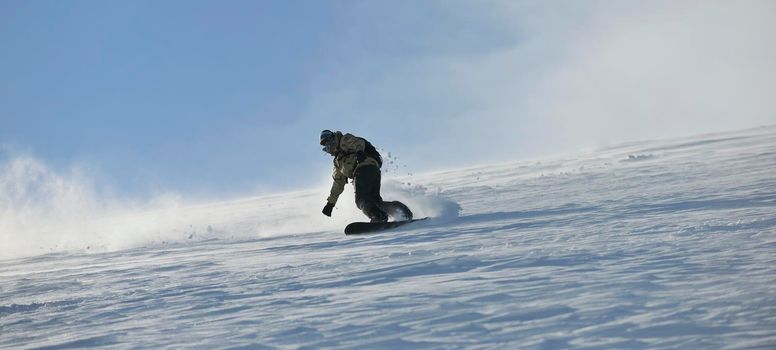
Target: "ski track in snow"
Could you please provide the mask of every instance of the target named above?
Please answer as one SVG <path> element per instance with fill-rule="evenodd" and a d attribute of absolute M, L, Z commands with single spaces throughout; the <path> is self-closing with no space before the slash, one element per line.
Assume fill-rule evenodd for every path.
<path fill-rule="evenodd" d="M 775 349 L 776 341 L 776 127 L 764 128 L 670 140 L 632 143 L 572 156 L 419 175 L 406 179 L 462 206 L 461 216 L 439 218 L 376 235 L 350 237 L 331 227 L 315 232 L 247 238 L 237 232 L 200 241 L 156 244 L 125 250 L 97 252 L 62 252 L 0 261 L 0 348 L 197 348 L 320 349 L 429 348 L 452 349 Z M 209 209 L 214 213 L 238 209 L 246 222 L 265 214 L 267 198 L 222 204 Z M 287 194 L 289 202 L 298 197 L 319 199 L 325 192 Z M 271 213 L 278 222 L 286 219 L 279 211 Z M 280 207 L 283 195 L 270 198 Z"/>

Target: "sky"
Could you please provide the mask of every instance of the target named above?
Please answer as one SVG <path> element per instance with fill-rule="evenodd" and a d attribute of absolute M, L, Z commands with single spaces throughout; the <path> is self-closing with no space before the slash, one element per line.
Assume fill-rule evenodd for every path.
<path fill-rule="evenodd" d="M 343 130 L 367 138 L 400 166 L 395 175 L 531 158 L 610 145 L 618 142 L 679 136 L 776 124 L 776 21 L 776 1 L 405 1 L 171 1 L 0 1 L 0 175 L 11 177 L 13 160 L 27 156 L 50 171 L 82 174 L 120 194 L 141 196 L 160 191 L 219 196 L 285 191 L 317 186 L 330 180 L 331 159 L 321 151 L 317 141 L 321 129 Z"/>

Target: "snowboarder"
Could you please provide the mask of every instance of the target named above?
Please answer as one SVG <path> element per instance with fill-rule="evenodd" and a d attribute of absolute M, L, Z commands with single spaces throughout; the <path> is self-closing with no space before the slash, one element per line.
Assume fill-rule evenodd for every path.
<path fill-rule="evenodd" d="M 323 147 L 323 151 L 334 157 L 333 184 L 326 204 L 322 211 L 324 215 L 331 216 L 333 208 L 349 179 L 353 179 L 355 190 L 355 201 L 358 208 L 370 218 L 370 222 L 387 222 L 389 216 L 396 220 L 412 220 L 412 213 L 408 207 L 399 201 L 384 201 L 380 195 L 382 158 L 376 149 L 366 140 L 348 133 L 344 134 L 339 131 L 322 130 L 320 137 L 320 143 Z"/>

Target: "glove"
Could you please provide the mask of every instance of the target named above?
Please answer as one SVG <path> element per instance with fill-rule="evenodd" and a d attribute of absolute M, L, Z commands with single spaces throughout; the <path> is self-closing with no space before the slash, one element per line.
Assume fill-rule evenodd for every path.
<path fill-rule="evenodd" d="M 364 152 L 362 151 L 358 151 L 356 154 L 356 158 L 358 162 L 361 162 L 365 160 L 366 158 L 366 156 Z"/>
<path fill-rule="evenodd" d="M 323 208 L 322 213 L 327 216 L 331 217 L 333 208 L 334 208 L 334 204 L 330 203 L 327 203 L 325 207 Z"/>

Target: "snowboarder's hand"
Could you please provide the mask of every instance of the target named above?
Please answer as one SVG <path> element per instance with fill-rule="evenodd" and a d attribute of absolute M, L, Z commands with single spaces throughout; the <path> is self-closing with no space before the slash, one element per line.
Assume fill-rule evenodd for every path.
<path fill-rule="evenodd" d="M 365 153 L 362 151 L 358 151 L 356 154 L 357 161 L 360 162 L 364 161 L 366 157 Z"/>
<path fill-rule="evenodd" d="M 322 213 L 327 216 L 331 217 L 332 211 L 334 207 L 334 204 L 330 203 L 327 202 L 326 206 L 323 208 Z"/>

